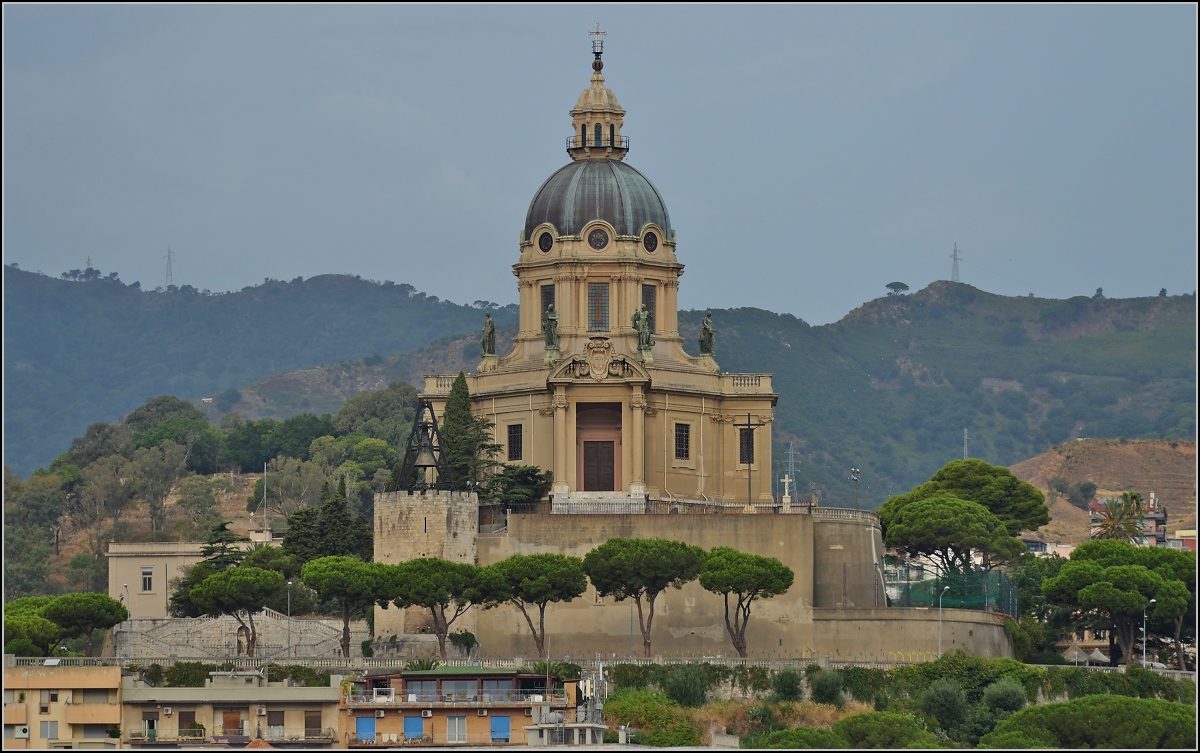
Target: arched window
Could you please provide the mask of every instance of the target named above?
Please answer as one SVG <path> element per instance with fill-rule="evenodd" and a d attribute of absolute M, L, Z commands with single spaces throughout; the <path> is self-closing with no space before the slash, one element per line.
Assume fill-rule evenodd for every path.
<path fill-rule="evenodd" d="M 598 147 L 603 145 L 602 142 L 602 124 L 596 123 L 594 129 L 594 146 Z"/>
<path fill-rule="evenodd" d="M 581 124 L 581 137 L 580 146 L 586 146 L 587 134 L 587 128 L 586 124 Z"/>
<path fill-rule="evenodd" d="M 617 146 L 615 140 L 615 125 L 610 123 L 609 130 L 609 144 L 614 147 Z"/>

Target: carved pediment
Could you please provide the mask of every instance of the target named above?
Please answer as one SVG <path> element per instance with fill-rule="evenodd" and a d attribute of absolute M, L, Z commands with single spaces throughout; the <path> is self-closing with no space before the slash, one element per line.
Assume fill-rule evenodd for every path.
<path fill-rule="evenodd" d="M 582 381 L 601 382 L 605 381 L 628 382 L 650 382 L 650 375 L 641 365 L 625 356 L 611 354 L 611 344 L 606 341 L 596 342 L 601 338 L 595 338 L 587 345 L 588 355 L 573 355 L 554 367 L 547 382 L 575 382 Z"/>

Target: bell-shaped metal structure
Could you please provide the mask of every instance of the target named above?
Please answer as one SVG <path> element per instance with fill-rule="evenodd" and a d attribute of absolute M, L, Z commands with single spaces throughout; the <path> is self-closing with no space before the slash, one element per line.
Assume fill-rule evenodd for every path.
<path fill-rule="evenodd" d="M 405 455 L 394 478 L 394 489 L 398 491 L 413 491 L 429 489 L 450 490 L 454 489 L 434 411 L 430 402 L 421 399 L 408 440 Z"/>

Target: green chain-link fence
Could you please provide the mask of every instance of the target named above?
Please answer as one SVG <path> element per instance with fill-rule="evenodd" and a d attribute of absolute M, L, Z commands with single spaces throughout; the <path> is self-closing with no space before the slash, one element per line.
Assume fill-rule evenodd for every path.
<path fill-rule="evenodd" d="M 946 589 L 941 601 L 942 607 L 997 612 L 1019 618 L 1019 607 L 1017 590 L 1007 575 L 999 570 L 988 573 L 974 572 L 963 574 L 947 574 L 930 579 L 914 580 L 889 578 L 887 589 L 893 607 L 937 607 L 939 595 Z"/>

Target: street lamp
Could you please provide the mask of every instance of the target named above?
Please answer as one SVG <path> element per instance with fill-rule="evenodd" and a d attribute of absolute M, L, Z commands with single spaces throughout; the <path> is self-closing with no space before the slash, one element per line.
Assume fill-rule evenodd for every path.
<path fill-rule="evenodd" d="M 287 609 L 287 654 L 290 659 L 292 655 L 291 640 L 291 618 L 290 613 L 291 591 L 293 583 L 289 580 L 287 583 L 288 588 Z"/>
<path fill-rule="evenodd" d="M 1143 638 L 1143 655 L 1142 666 L 1146 668 L 1146 650 L 1147 638 L 1148 638 L 1146 630 L 1146 617 L 1149 606 L 1156 603 L 1156 599 L 1152 598 L 1143 610 L 1143 624 L 1142 628 Z"/>
<path fill-rule="evenodd" d="M 860 471 L 857 467 L 850 470 L 852 480 L 854 481 L 854 489 L 855 509 L 859 510 L 858 484 L 860 477 Z"/>
<path fill-rule="evenodd" d="M 941 658 L 942 654 L 942 599 L 944 595 L 951 588 L 946 585 L 939 595 L 939 611 L 938 634 L 938 657 Z"/>
<path fill-rule="evenodd" d="M 132 619 L 131 598 L 129 595 L 129 587 L 126 582 L 123 586 L 125 593 L 125 602 L 127 610 L 128 629 L 127 630 L 127 660 L 131 662 L 132 658 L 132 650 L 131 646 L 132 636 Z"/>

